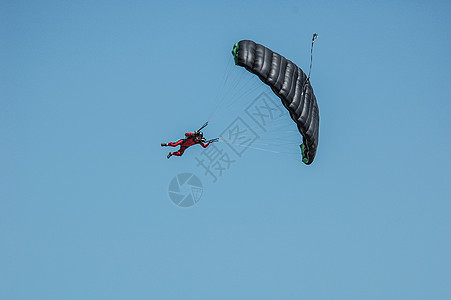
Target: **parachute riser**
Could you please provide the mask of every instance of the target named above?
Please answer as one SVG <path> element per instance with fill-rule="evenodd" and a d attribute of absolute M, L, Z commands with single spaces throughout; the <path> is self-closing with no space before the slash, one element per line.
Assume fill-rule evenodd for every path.
<path fill-rule="evenodd" d="M 198 132 L 205 128 L 208 124 L 208 121 L 202 125 L 196 132 Z"/>

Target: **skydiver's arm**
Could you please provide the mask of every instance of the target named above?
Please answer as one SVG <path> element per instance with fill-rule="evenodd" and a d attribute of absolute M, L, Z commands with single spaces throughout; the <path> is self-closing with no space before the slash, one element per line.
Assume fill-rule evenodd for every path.
<path fill-rule="evenodd" d="M 201 142 L 202 143 L 198 143 L 204 148 L 209 147 L 207 146 L 211 143 L 209 142 L 205 144 Z"/>
<path fill-rule="evenodd" d="M 185 133 L 186 138 L 187 137 L 190 137 L 194 135 L 194 132 L 190 132 L 192 133 Z"/>

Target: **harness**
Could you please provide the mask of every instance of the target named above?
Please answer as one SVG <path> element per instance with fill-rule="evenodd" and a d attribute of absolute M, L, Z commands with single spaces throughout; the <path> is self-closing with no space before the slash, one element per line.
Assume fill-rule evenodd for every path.
<path fill-rule="evenodd" d="M 192 135 L 192 136 L 184 138 L 183 141 L 184 144 L 187 140 L 192 139 L 194 142 L 194 144 L 200 144 L 202 142 L 206 142 L 205 138 L 201 138 L 200 140 L 197 139 L 195 135 Z M 187 149 L 187 146 L 180 146 L 182 147 L 186 147 Z"/>

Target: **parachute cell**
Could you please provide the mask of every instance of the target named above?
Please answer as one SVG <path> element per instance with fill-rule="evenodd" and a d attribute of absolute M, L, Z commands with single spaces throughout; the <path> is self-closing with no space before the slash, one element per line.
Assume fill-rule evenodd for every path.
<path fill-rule="evenodd" d="M 312 163 L 317 151 L 319 131 L 319 111 L 315 95 L 306 74 L 297 66 L 292 62 L 279 54 L 261 45 L 249 40 L 242 40 L 235 44 L 232 51 L 236 65 L 241 66 L 250 72 L 258 76 L 263 82 L 269 86 L 276 95 L 280 98 L 282 103 L 289 113 L 303 137 L 303 142 L 300 146 L 304 164 L 308 165 Z"/>

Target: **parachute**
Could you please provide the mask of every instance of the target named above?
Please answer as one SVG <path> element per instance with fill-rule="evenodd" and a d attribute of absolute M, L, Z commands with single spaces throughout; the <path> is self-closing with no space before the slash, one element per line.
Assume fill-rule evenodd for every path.
<path fill-rule="evenodd" d="M 303 162 L 308 165 L 312 163 L 317 152 L 319 131 L 319 111 L 316 99 L 311 85 L 309 79 L 303 71 L 291 61 L 267 48 L 250 40 L 242 40 L 235 44 L 232 51 L 236 65 L 244 67 L 248 71 L 258 76 L 263 82 L 269 86 L 276 95 L 280 98 L 282 103 L 289 113 L 303 137 L 303 143 L 300 145 Z M 312 48 L 315 37 L 312 41 Z"/>

